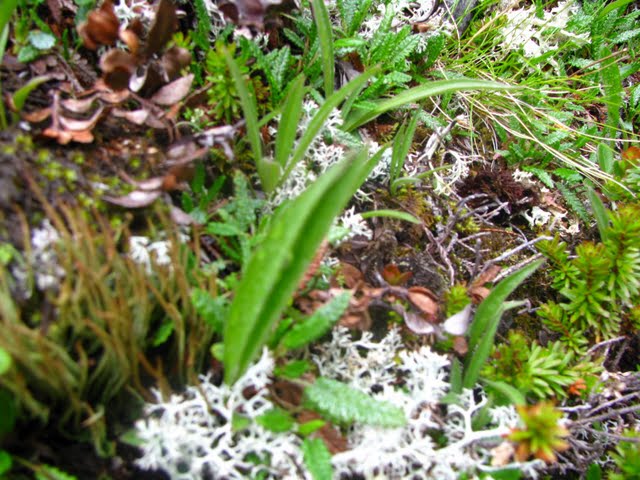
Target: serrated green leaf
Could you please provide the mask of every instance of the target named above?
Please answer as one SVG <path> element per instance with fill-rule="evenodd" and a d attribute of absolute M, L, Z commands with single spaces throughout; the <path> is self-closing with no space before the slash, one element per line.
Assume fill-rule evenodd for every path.
<path fill-rule="evenodd" d="M 245 234 L 237 225 L 229 223 L 213 222 L 209 222 L 206 227 L 206 232 L 211 235 L 224 236 L 239 236 Z"/>
<path fill-rule="evenodd" d="M 333 422 L 338 424 L 347 425 L 354 422 L 385 427 L 400 427 L 406 425 L 406 419 L 402 409 L 388 402 L 374 399 L 365 393 L 340 382 L 320 376 L 314 384 L 306 388 L 304 394 L 306 406 L 316 411 Z"/>
<path fill-rule="evenodd" d="M 350 292 L 344 292 L 331 300 L 326 304 L 316 310 L 312 315 L 302 322 L 295 325 L 286 333 L 282 339 L 281 344 L 288 349 L 294 349 L 299 348 L 321 337 L 337 322 L 348 307 L 351 296 Z"/>
<path fill-rule="evenodd" d="M 266 429 L 277 433 L 291 430 L 296 423 L 290 414 L 281 408 L 274 408 L 269 410 L 256 418 L 257 423 Z"/>
<path fill-rule="evenodd" d="M 314 480 L 331 480 L 333 476 L 333 470 L 331 462 L 331 454 L 323 441 L 317 438 L 311 439 L 308 438 L 303 441 L 302 447 L 303 456 L 305 464 L 312 476 Z"/>
<path fill-rule="evenodd" d="M 513 273 L 498 283 L 478 307 L 469 330 L 469 351 L 466 358 L 462 386 L 464 388 L 473 388 L 478 380 L 481 368 L 489 357 L 495 339 L 495 335 L 502 315 L 505 310 L 505 303 L 508 296 L 527 278 L 542 265 L 543 260 L 538 260 Z"/>
<path fill-rule="evenodd" d="M 236 289 L 224 330 L 224 350 L 225 382 L 232 383 L 243 373 L 268 339 L 275 323 L 292 295 L 333 221 L 379 160 L 384 149 L 380 149 L 369 161 L 365 150 L 347 158 L 327 171 L 297 198 L 282 206 L 273 216 L 262 242 L 253 253 L 247 263 L 241 280 Z"/>

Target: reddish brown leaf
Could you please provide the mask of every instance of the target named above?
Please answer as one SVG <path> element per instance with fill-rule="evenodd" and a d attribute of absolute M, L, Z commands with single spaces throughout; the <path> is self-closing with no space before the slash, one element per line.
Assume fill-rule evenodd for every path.
<path fill-rule="evenodd" d="M 145 207 L 151 204 L 161 195 L 162 191 L 149 191 L 137 190 L 121 197 L 103 196 L 104 200 L 110 203 L 128 208 L 140 208 Z"/>
<path fill-rule="evenodd" d="M 162 87 L 151 97 L 151 101 L 157 104 L 165 106 L 169 106 L 181 101 L 188 94 L 194 79 L 194 74 L 189 74 L 174 81 Z"/>
<path fill-rule="evenodd" d="M 469 295 L 471 296 L 472 302 L 476 305 L 480 304 L 490 293 L 490 289 L 483 287 L 477 287 L 469 289 Z"/>
<path fill-rule="evenodd" d="M 391 285 L 395 286 L 399 286 L 405 284 L 413 276 L 413 272 L 401 272 L 398 266 L 394 264 L 387 264 L 383 269 L 381 273 L 385 281 Z"/>
<path fill-rule="evenodd" d="M 627 161 L 634 162 L 640 160 L 640 147 L 636 146 L 632 146 L 622 151 L 622 158 Z"/>
<path fill-rule="evenodd" d="M 133 55 L 137 55 L 139 47 L 140 41 L 139 36 L 132 29 L 128 28 L 119 32 L 119 37 L 122 42 L 126 44 L 129 50 Z"/>
<path fill-rule="evenodd" d="M 42 133 L 43 136 L 54 139 L 61 145 L 65 145 L 72 141 L 80 143 L 91 143 L 94 139 L 93 135 L 90 130 L 78 131 L 63 130 L 49 127 L 45 129 Z"/>

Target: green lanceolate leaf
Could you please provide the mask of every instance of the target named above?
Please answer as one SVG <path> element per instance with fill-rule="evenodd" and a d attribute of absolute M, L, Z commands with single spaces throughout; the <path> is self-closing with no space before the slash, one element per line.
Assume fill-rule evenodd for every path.
<path fill-rule="evenodd" d="M 301 117 L 304 94 L 304 75 L 300 74 L 291 84 L 283 108 L 275 143 L 275 152 L 274 156 L 277 163 L 283 168 L 285 167 L 294 145 L 299 121 Z"/>
<path fill-rule="evenodd" d="M 328 11 L 326 6 L 324 0 L 312 0 L 311 2 L 314 17 L 317 28 L 324 76 L 324 83 L 325 97 L 329 97 L 334 92 L 335 59 L 333 49 L 333 43 L 332 26 Z"/>
<path fill-rule="evenodd" d="M 281 174 L 281 167 L 277 163 L 269 161 L 263 157 L 261 140 L 257 112 L 257 106 L 255 96 L 249 89 L 247 81 L 243 76 L 237 63 L 229 51 L 226 48 L 223 52 L 225 59 L 236 87 L 242 108 L 246 125 L 247 136 L 252 149 L 261 183 L 266 192 L 271 192 L 277 184 Z"/>
<path fill-rule="evenodd" d="M 365 150 L 348 158 L 327 171 L 300 196 L 281 207 L 274 215 L 262 242 L 255 250 L 248 261 L 237 288 L 224 329 L 224 350 L 225 382 L 232 383 L 243 373 L 268 339 L 274 326 L 329 229 L 334 217 L 338 215 L 382 155 L 382 149 L 368 161 Z"/>
<path fill-rule="evenodd" d="M 480 371 L 490 354 L 501 317 L 507 306 L 505 303 L 508 296 L 527 278 L 542 265 L 543 261 L 539 260 L 530 264 L 502 280 L 483 301 L 478 307 L 469 331 L 469 351 L 466 358 L 462 386 L 464 388 L 473 388 L 479 377 Z"/>
<path fill-rule="evenodd" d="M 445 94 L 463 90 L 507 90 L 515 88 L 511 86 L 497 82 L 471 79 L 455 79 L 451 80 L 442 80 L 430 82 L 424 84 L 404 91 L 393 97 L 375 102 L 375 107 L 364 111 L 358 110 L 354 111 L 346 120 L 342 128 L 346 131 L 351 131 L 368 122 L 388 111 L 397 109 L 405 105 L 419 101 L 432 96 Z"/>
<path fill-rule="evenodd" d="M 4 349 L 0 347 L 0 375 L 2 375 L 7 372 L 10 368 L 12 364 L 12 359 L 8 352 Z"/>
<path fill-rule="evenodd" d="M 422 222 L 414 216 L 406 212 L 399 211 L 395 210 L 390 210 L 385 209 L 381 210 L 368 211 L 361 213 L 361 217 L 364 219 L 376 217 L 381 217 L 392 218 L 405 221 L 416 224 L 421 224 Z"/>
<path fill-rule="evenodd" d="M 303 456 L 305 465 L 312 476 L 314 480 L 331 480 L 333 476 L 333 471 L 331 463 L 331 454 L 323 441 L 318 438 L 308 438 L 303 441 L 302 448 Z"/>
<path fill-rule="evenodd" d="M 591 204 L 592 209 L 602 241 L 603 243 L 607 240 L 610 222 L 605 206 L 600 198 L 592 188 L 587 188 L 587 196 Z"/>
<path fill-rule="evenodd" d="M 356 422 L 371 425 L 375 425 L 383 427 L 400 427 L 406 424 L 406 419 L 402 409 L 388 402 L 374 399 L 365 393 L 335 380 L 319 377 L 314 384 L 306 388 L 304 394 L 304 404 L 335 423 L 346 425 Z"/>
<path fill-rule="evenodd" d="M 281 344 L 288 349 L 294 349 L 299 348 L 319 338 L 327 332 L 340 318 L 349 305 L 349 301 L 351 297 L 350 293 L 346 292 L 337 296 L 314 312 L 311 316 L 289 330 L 282 339 Z"/>
<path fill-rule="evenodd" d="M 322 130 L 333 109 L 338 107 L 342 101 L 353 93 L 360 90 L 366 83 L 371 76 L 378 72 L 377 67 L 364 72 L 327 98 L 311 120 L 305 131 L 301 137 L 293 154 L 286 167 L 285 172 L 280 179 L 280 183 L 284 182 L 297 163 L 304 157 L 310 145 L 316 137 Z"/>
<path fill-rule="evenodd" d="M 18 3 L 18 0 L 3 0 L 2 8 L 0 8 L 0 33 L 3 32 L 5 27 L 8 23 Z"/>
<path fill-rule="evenodd" d="M 48 75 L 44 75 L 42 76 L 34 77 L 25 85 L 15 92 L 13 96 L 13 100 L 14 106 L 19 113 L 24 106 L 24 105 L 29 94 L 36 88 L 40 85 L 52 79 L 52 77 Z"/>

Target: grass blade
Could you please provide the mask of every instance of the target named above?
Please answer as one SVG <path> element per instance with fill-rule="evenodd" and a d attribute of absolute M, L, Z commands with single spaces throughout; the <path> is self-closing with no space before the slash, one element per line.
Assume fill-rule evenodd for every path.
<path fill-rule="evenodd" d="M 300 118 L 302 114 L 302 108 L 304 93 L 304 76 L 301 74 L 292 82 L 286 99 L 283 108 L 275 144 L 275 161 L 283 168 L 285 167 L 296 138 L 297 129 Z"/>
<path fill-rule="evenodd" d="M 338 215 L 379 159 L 380 155 L 376 155 L 369 160 L 364 150 L 344 160 L 326 172 L 302 194 L 276 212 L 262 242 L 252 254 L 237 288 L 224 329 L 224 351 L 225 381 L 232 384 L 246 369 L 267 340 L 282 311 L 285 307 L 330 227 L 334 217 Z"/>
<path fill-rule="evenodd" d="M 406 221 L 411 223 L 418 224 L 422 224 L 422 222 L 414 216 L 406 212 L 399 211 L 395 210 L 382 209 L 380 210 L 369 211 L 361 213 L 361 217 L 364 219 L 375 217 L 384 217 L 397 219 Z"/>
<path fill-rule="evenodd" d="M 456 79 L 452 80 L 442 80 L 430 82 L 404 91 L 397 95 L 391 98 L 378 101 L 376 108 L 369 110 L 353 112 L 344 123 L 343 130 L 347 131 L 351 131 L 366 123 L 384 113 L 391 110 L 397 109 L 407 104 L 416 102 L 429 97 L 464 90 L 507 90 L 517 88 L 498 82 L 470 79 Z"/>
<path fill-rule="evenodd" d="M 472 388 L 476 383 L 479 377 L 480 371 L 490 354 L 501 317 L 506 308 L 505 302 L 508 296 L 527 278 L 542 265 L 543 260 L 538 260 L 503 279 L 491 292 L 478 307 L 469 331 L 469 352 L 466 357 L 462 388 Z"/>
<path fill-rule="evenodd" d="M 314 18 L 317 28 L 323 67 L 324 79 L 324 85 L 325 99 L 334 93 L 335 64 L 335 60 L 333 48 L 333 43 L 332 26 L 328 11 L 326 6 L 324 0 L 312 0 L 311 4 L 312 6 Z"/>

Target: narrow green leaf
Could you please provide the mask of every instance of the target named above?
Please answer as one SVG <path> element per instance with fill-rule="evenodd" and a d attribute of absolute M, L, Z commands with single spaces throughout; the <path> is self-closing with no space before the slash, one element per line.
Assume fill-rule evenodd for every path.
<path fill-rule="evenodd" d="M 18 0 L 3 0 L 3 5 L 0 9 L 0 32 L 4 31 L 5 26 L 7 26 L 12 14 L 18 3 Z"/>
<path fill-rule="evenodd" d="M 311 0 L 311 4 L 314 18 L 317 28 L 323 67 L 325 98 L 333 94 L 334 90 L 335 64 L 335 58 L 333 50 L 333 41 L 332 26 L 328 11 L 326 6 L 324 0 Z"/>
<path fill-rule="evenodd" d="M 504 382 L 500 381 L 494 381 L 483 379 L 482 382 L 508 399 L 512 404 L 517 405 L 525 405 L 526 401 L 525 397 L 519 390 Z"/>
<path fill-rule="evenodd" d="M 325 426 L 327 422 L 321 419 L 314 419 L 299 425 L 297 431 L 301 436 L 306 436 L 320 429 Z"/>
<path fill-rule="evenodd" d="M 275 324 L 327 232 L 332 222 L 364 180 L 379 159 L 379 154 L 367 161 L 366 152 L 362 152 L 344 160 L 326 172 L 300 196 L 281 207 L 274 215 L 263 240 L 250 257 L 242 277 L 236 289 L 224 330 L 224 350 L 225 382 L 232 383 L 242 374 L 267 340 Z"/>
<path fill-rule="evenodd" d="M 40 465 L 35 472 L 35 476 L 36 480 L 78 480 L 75 476 L 67 473 L 55 467 L 47 465 Z"/>
<path fill-rule="evenodd" d="M 280 408 L 272 408 L 256 418 L 257 423 L 266 429 L 277 433 L 289 431 L 293 428 L 295 421 L 289 413 Z"/>
<path fill-rule="evenodd" d="M 614 163 L 614 153 L 611 147 L 605 143 L 602 142 L 598 144 L 597 155 L 597 159 L 599 167 L 605 172 L 610 174 L 613 173 Z"/>
<path fill-rule="evenodd" d="M 595 218 L 602 242 L 606 241 L 608 237 L 609 223 L 609 218 L 605 207 L 602 201 L 595 191 L 590 187 L 588 187 L 586 192 L 592 208 L 593 214 Z"/>
<path fill-rule="evenodd" d="M 246 125 L 248 139 L 251 146 L 262 185 L 266 192 L 272 191 L 275 186 L 272 179 L 273 173 L 273 169 L 268 167 L 265 163 L 262 153 L 262 144 L 258 125 L 257 106 L 254 94 L 250 91 L 246 80 L 243 76 L 237 63 L 228 49 L 223 49 L 224 56 L 237 90 L 243 112 Z"/>
<path fill-rule="evenodd" d="M 414 216 L 406 212 L 399 211 L 395 210 L 390 210 L 382 209 L 378 210 L 363 212 L 361 213 L 361 217 L 364 219 L 376 217 L 384 217 L 397 219 L 406 221 L 411 223 L 418 224 L 422 224 L 422 222 Z"/>
<path fill-rule="evenodd" d="M 289 379 L 293 379 L 301 377 L 305 373 L 310 370 L 311 364 L 306 360 L 295 360 L 281 366 L 277 366 L 274 370 L 274 375 L 280 377 L 284 377 Z"/>
<path fill-rule="evenodd" d="M 319 377 L 314 384 L 306 388 L 304 394 L 304 404 L 333 422 L 343 425 L 347 425 L 354 422 L 391 428 L 404 426 L 407 422 L 402 409 L 388 402 L 374 399 L 365 393 L 335 380 Z"/>
<path fill-rule="evenodd" d="M 46 75 L 34 77 L 25 85 L 16 91 L 13 96 L 13 103 L 17 111 L 20 112 L 24 106 L 27 98 L 32 91 L 40 85 L 50 80 L 52 76 Z"/>
<path fill-rule="evenodd" d="M 5 349 L 1 348 L 0 349 L 0 375 L 2 375 L 7 372 L 10 368 L 12 364 L 12 360 L 10 355 L 9 354 Z"/>
<path fill-rule="evenodd" d="M 10 454 L 6 451 L 4 450 L 0 450 L 0 476 L 1 476 L 8 472 L 12 467 L 12 458 Z"/>
<path fill-rule="evenodd" d="M 477 310 L 469 331 L 469 351 L 466 358 L 462 386 L 464 388 L 473 388 L 479 377 L 480 370 L 488 358 L 495 339 L 495 335 L 502 315 L 505 309 L 505 302 L 507 298 L 520 284 L 542 265 L 543 260 L 539 260 L 526 266 L 502 280 L 481 303 Z"/>
<path fill-rule="evenodd" d="M 508 85 L 496 82 L 462 78 L 464 79 L 442 80 L 429 82 L 419 86 L 406 90 L 391 98 L 382 100 L 375 102 L 375 108 L 370 110 L 352 112 L 343 125 L 343 130 L 347 131 L 351 131 L 368 122 L 388 111 L 397 109 L 405 105 L 416 102 L 432 96 L 445 94 L 463 90 L 510 90 L 516 88 Z"/>
<path fill-rule="evenodd" d="M 153 338 L 152 343 L 152 347 L 157 347 L 165 343 L 173 332 L 174 330 L 174 323 L 172 320 L 168 320 L 160 326 L 160 327 L 156 332 Z"/>
<path fill-rule="evenodd" d="M 282 345 L 288 349 L 294 349 L 299 348 L 321 337 L 337 322 L 348 307 L 351 295 L 348 291 L 335 297 L 326 304 L 319 308 L 308 318 L 292 327 L 284 336 L 281 341 Z"/>
<path fill-rule="evenodd" d="M 302 109 L 304 94 L 304 75 L 300 74 L 290 85 L 288 94 L 284 104 L 276 138 L 274 156 L 276 161 L 282 168 L 286 167 L 287 161 L 294 145 L 297 132 L 297 128 L 302 114 Z"/>
<path fill-rule="evenodd" d="M 302 447 L 303 456 L 306 467 L 311 474 L 314 480 L 331 480 L 333 477 L 333 470 L 331 462 L 331 454 L 323 441 L 318 438 L 308 438 L 303 441 Z"/>
<path fill-rule="evenodd" d="M 362 88 L 371 76 L 377 73 L 378 69 L 374 68 L 366 71 L 346 84 L 339 90 L 333 93 L 318 110 L 310 122 L 299 141 L 296 149 L 290 159 L 284 174 L 282 176 L 280 183 L 284 182 L 297 163 L 304 157 L 310 145 L 316 137 L 323 130 L 326 121 L 334 109 L 348 96 Z"/>
<path fill-rule="evenodd" d="M 415 131 L 417 127 L 418 117 L 420 110 L 416 110 L 408 124 L 406 123 L 402 126 L 394 138 L 392 156 L 390 168 L 390 185 L 393 185 L 394 181 L 399 178 L 403 167 L 412 144 Z M 396 193 L 392 190 L 392 195 Z"/>
<path fill-rule="evenodd" d="M 603 19 L 607 17 L 609 13 L 616 9 L 621 8 L 634 1 L 635 0 L 617 0 L 605 6 L 602 11 L 598 13 L 598 18 Z M 605 5 L 604 3 L 601 5 Z"/>

